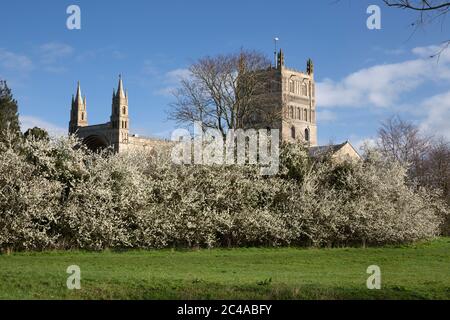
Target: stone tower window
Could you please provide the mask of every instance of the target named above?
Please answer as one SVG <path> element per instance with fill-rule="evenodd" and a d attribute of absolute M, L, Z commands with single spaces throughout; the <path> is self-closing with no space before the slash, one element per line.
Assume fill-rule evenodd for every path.
<path fill-rule="evenodd" d="M 305 141 L 308 142 L 310 141 L 310 133 L 308 128 L 306 129 L 305 130 Z"/>
<path fill-rule="evenodd" d="M 307 84 L 303 84 L 302 87 L 302 94 L 303 96 L 307 96 Z"/>
<path fill-rule="evenodd" d="M 304 109 L 304 119 L 302 120 L 307 121 L 308 121 L 307 113 L 307 109 Z"/>
<path fill-rule="evenodd" d="M 296 131 L 295 127 L 291 127 L 291 137 L 292 139 L 296 139 Z"/>
<path fill-rule="evenodd" d="M 123 114 L 126 115 L 126 108 L 127 107 L 123 106 Z"/>

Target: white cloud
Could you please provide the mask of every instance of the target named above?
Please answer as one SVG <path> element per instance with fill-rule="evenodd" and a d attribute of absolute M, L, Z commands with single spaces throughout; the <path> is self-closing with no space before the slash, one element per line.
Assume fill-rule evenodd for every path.
<path fill-rule="evenodd" d="M 324 110 L 320 111 L 317 111 L 317 120 L 319 123 L 330 122 L 331 122 L 337 119 L 336 114 L 333 112 L 329 110 Z"/>
<path fill-rule="evenodd" d="M 26 72 L 30 72 L 33 68 L 33 64 L 31 60 L 27 56 L 20 54 L 14 53 L 10 51 L 0 48 L 0 67 L 11 71 Z"/>
<path fill-rule="evenodd" d="M 19 118 L 20 123 L 22 132 L 24 132 L 29 129 L 31 128 L 38 127 L 46 130 L 51 135 L 55 136 L 59 136 L 67 134 L 67 128 L 62 128 L 56 125 L 46 121 L 34 116 L 20 115 Z"/>
<path fill-rule="evenodd" d="M 419 58 L 398 63 L 378 65 L 368 68 L 362 69 L 351 74 L 339 81 L 327 79 L 317 84 L 318 107 L 358 107 L 363 106 L 386 107 L 392 107 L 398 102 L 403 94 L 410 92 L 422 85 L 430 81 L 450 81 L 450 50 L 443 51 L 438 59 L 430 59 L 431 56 L 439 52 L 439 47 L 434 46 L 414 48 L 411 52 Z"/>
<path fill-rule="evenodd" d="M 65 58 L 71 55 L 75 50 L 69 45 L 62 43 L 51 42 L 44 44 L 39 47 L 39 51 L 41 58 L 41 62 L 44 64 L 53 64 L 57 62 L 61 59 Z"/>
<path fill-rule="evenodd" d="M 47 66 L 43 68 L 45 69 L 44 70 L 50 73 L 58 74 L 63 73 L 67 71 L 67 68 L 60 66 Z"/>
<path fill-rule="evenodd" d="M 158 95 L 170 97 L 171 96 L 176 92 L 177 87 L 173 86 L 168 86 L 164 87 L 157 90 L 153 92 Z"/>
<path fill-rule="evenodd" d="M 396 49 L 390 49 L 384 50 L 384 53 L 388 55 L 401 55 L 406 53 L 406 50 L 402 48 L 398 48 Z"/>
<path fill-rule="evenodd" d="M 44 71 L 51 73 L 63 73 L 67 71 L 67 68 L 63 65 L 69 65 L 66 63 L 64 64 L 62 63 L 67 62 L 63 59 L 67 59 L 73 55 L 74 49 L 69 45 L 63 43 L 51 42 L 42 45 L 38 47 L 38 52 L 40 56 L 40 62 Z"/>
<path fill-rule="evenodd" d="M 117 60 L 121 60 L 126 58 L 127 57 L 126 53 L 122 52 L 121 50 L 115 49 L 116 48 L 112 46 L 108 46 L 106 47 L 98 48 L 86 50 L 82 52 L 77 54 L 74 58 L 74 60 L 81 63 L 85 62 L 89 60 L 100 59 L 106 59 L 110 57 Z"/>
<path fill-rule="evenodd" d="M 422 107 L 427 111 L 427 115 L 425 119 L 422 123 L 420 127 L 426 133 L 439 136 L 443 136 L 450 139 L 450 90 L 448 92 L 434 96 L 425 100 L 422 104 Z"/>
<path fill-rule="evenodd" d="M 177 69 L 167 72 L 165 78 L 166 78 L 166 82 L 171 83 L 180 83 L 178 82 L 184 79 L 187 79 L 191 76 L 191 72 L 187 69 L 179 68 L 181 69 Z"/>
<path fill-rule="evenodd" d="M 417 104 L 422 111 L 421 116 L 422 119 L 418 123 L 420 131 L 426 135 L 438 137 L 442 136 L 450 140 L 450 91 L 427 98 Z M 375 137 L 360 137 L 354 134 L 351 139 L 354 146 L 358 151 L 362 151 L 362 147 L 367 144 L 370 147 L 375 146 L 379 138 Z"/>
<path fill-rule="evenodd" d="M 180 83 L 183 79 L 188 79 L 191 75 L 191 71 L 190 73 L 189 69 L 179 68 L 180 69 L 175 69 L 168 72 L 164 75 L 162 82 L 165 86 L 159 89 L 154 93 L 165 96 L 169 96 L 178 88 Z"/>
<path fill-rule="evenodd" d="M 429 58 L 438 55 L 440 59 L 440 61 L 445 62 L 450 62 L 450 53 L 447 51 L 450 49 L 445 46 L 429 46 L 425 47 L 418 47 L 413 49 L 412 52 L 418 56 L 422 58 Z"/>
<path fill-rule="evenodd" d="M 395 56 L 399 56 L 407 53 L 407 51 L 406 49 L 402 47 L 392 48 L 385 48 L 377 46 L 376 46 L 372 48 L 374 49 L 373 50 L 379 53 L 381 53 L 385 55 Z"/>

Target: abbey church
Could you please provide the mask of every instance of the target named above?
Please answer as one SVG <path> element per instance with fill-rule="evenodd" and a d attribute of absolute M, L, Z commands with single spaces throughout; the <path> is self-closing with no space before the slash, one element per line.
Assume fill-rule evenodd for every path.
<path fill-rule="evenodd" d="M 281 117 L 269 124 L 265 123 L 252 123 L 249 127 L 256 128 L 261 127 L 280 130 L 281 140 L 287 142 L 300 142 L 309 146 L 312 155 L 316 156 L 323 152 L 330 150 L 337 156 L 355 159 L 359 158 L 358 154 L 349 142 L 332 146 L 318 147 L 316 113 L 316 94 L 313 63 L 310 58 L 306 64 L 306 71 L 299 71 L 285 66 L 284 54 L 281 49 L 277 55 L 276 64 L 267 70 L 261 70 L 265 75 L 264 79 L 277 84 L 264 93 L 275 97 L 267 108 L 280 111 Z M 128 93 L 124 88 L 122 79 L 119 75 L 119 80 L 117 90 L 113 90 L 110 121 L 102 124 L 88 125 L 88 118 L 86 97 L 82 96 L 79 82 L 76 94 L 72 99 L 69 128 L 69 134 L 76 134 L 92 151 L 110 147 L 116 152 L 122 152 L 136 148 L 152 150 L 156 147 L 167 144 L 167 140 L 142 137 L 130 133 L 130 121 L 129 116 Z"/>
<path fill-rule="evenodd" d="M 116 152 L 123 152 L 135 148 L 148 149 L 150 150 L 159 145 L 166 143 L 166 141 L 152 138 L 138 137 L 140 136 L 130 134 L 129 129 L 130 125 L 128 103 L 128 93 L 124 90 L 122 78 L 119 75 L 119 81 L 117 91 L 113 90 L 110 121 L 102 124 L 88 125 L 88 118 L 86 97 L 82 97 L 80 84 L 78 82 L 76 97 L 72 96 L 72 100 L 69 127 L 69 134 L 76 134 L 90 150 L 98 150 L 110 147 Z"/>

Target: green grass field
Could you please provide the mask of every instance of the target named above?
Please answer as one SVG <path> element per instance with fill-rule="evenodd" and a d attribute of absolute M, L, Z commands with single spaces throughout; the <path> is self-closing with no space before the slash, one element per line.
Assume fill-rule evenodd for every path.
<path fill-rule="evenodd" d="M 20 253 L 0 256 L 0 299 L 450 299 L 450 238 L 441 238 L 432 242 L 402 247 L 373 248 L 313 249 L 282 248 L 278 249 L 253 248 L 245 249 L 223 249 L 188 251 L 165 250 L 151 251 L 102 252 L 98 253 L 75 251 L 66 252 Z M 370 290 L 366 289 L 366 281 L 369 276 L 366 272 L 368 265 L 379 265 L 382 273 L 382 290 Z M 68 290 L 66 286 L 67 275 L 66 270 L 69 265 L 78 265 L 81 269 L 81 290 Z"/>

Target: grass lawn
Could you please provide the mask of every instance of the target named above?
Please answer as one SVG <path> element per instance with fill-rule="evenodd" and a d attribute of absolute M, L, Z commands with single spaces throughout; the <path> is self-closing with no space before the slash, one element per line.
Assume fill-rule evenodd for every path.
<path fill-rule="evenodd" d="M 99 253 L 76 251 L 65 252 L 21 253 L 0 256 L 0 299 L 450 299 L 450 238 L 441 238 L 432 242 L 402 247 L 373 248 L 313 249 L 281 248 L 277 249 L 255 248 L 184 251 L 168 250 L 116 252 L 108 251 Z M 382 273 L 382 290 L 370 290 L 366 289 L 366 281 L 369 276 L 366 272 L 368 265 L 379 265 Z M 66 286 L 67 275 L 66 270 L 69 265 L 78 265 L 81 269 L 81 290 L 68 290 Z"/>

